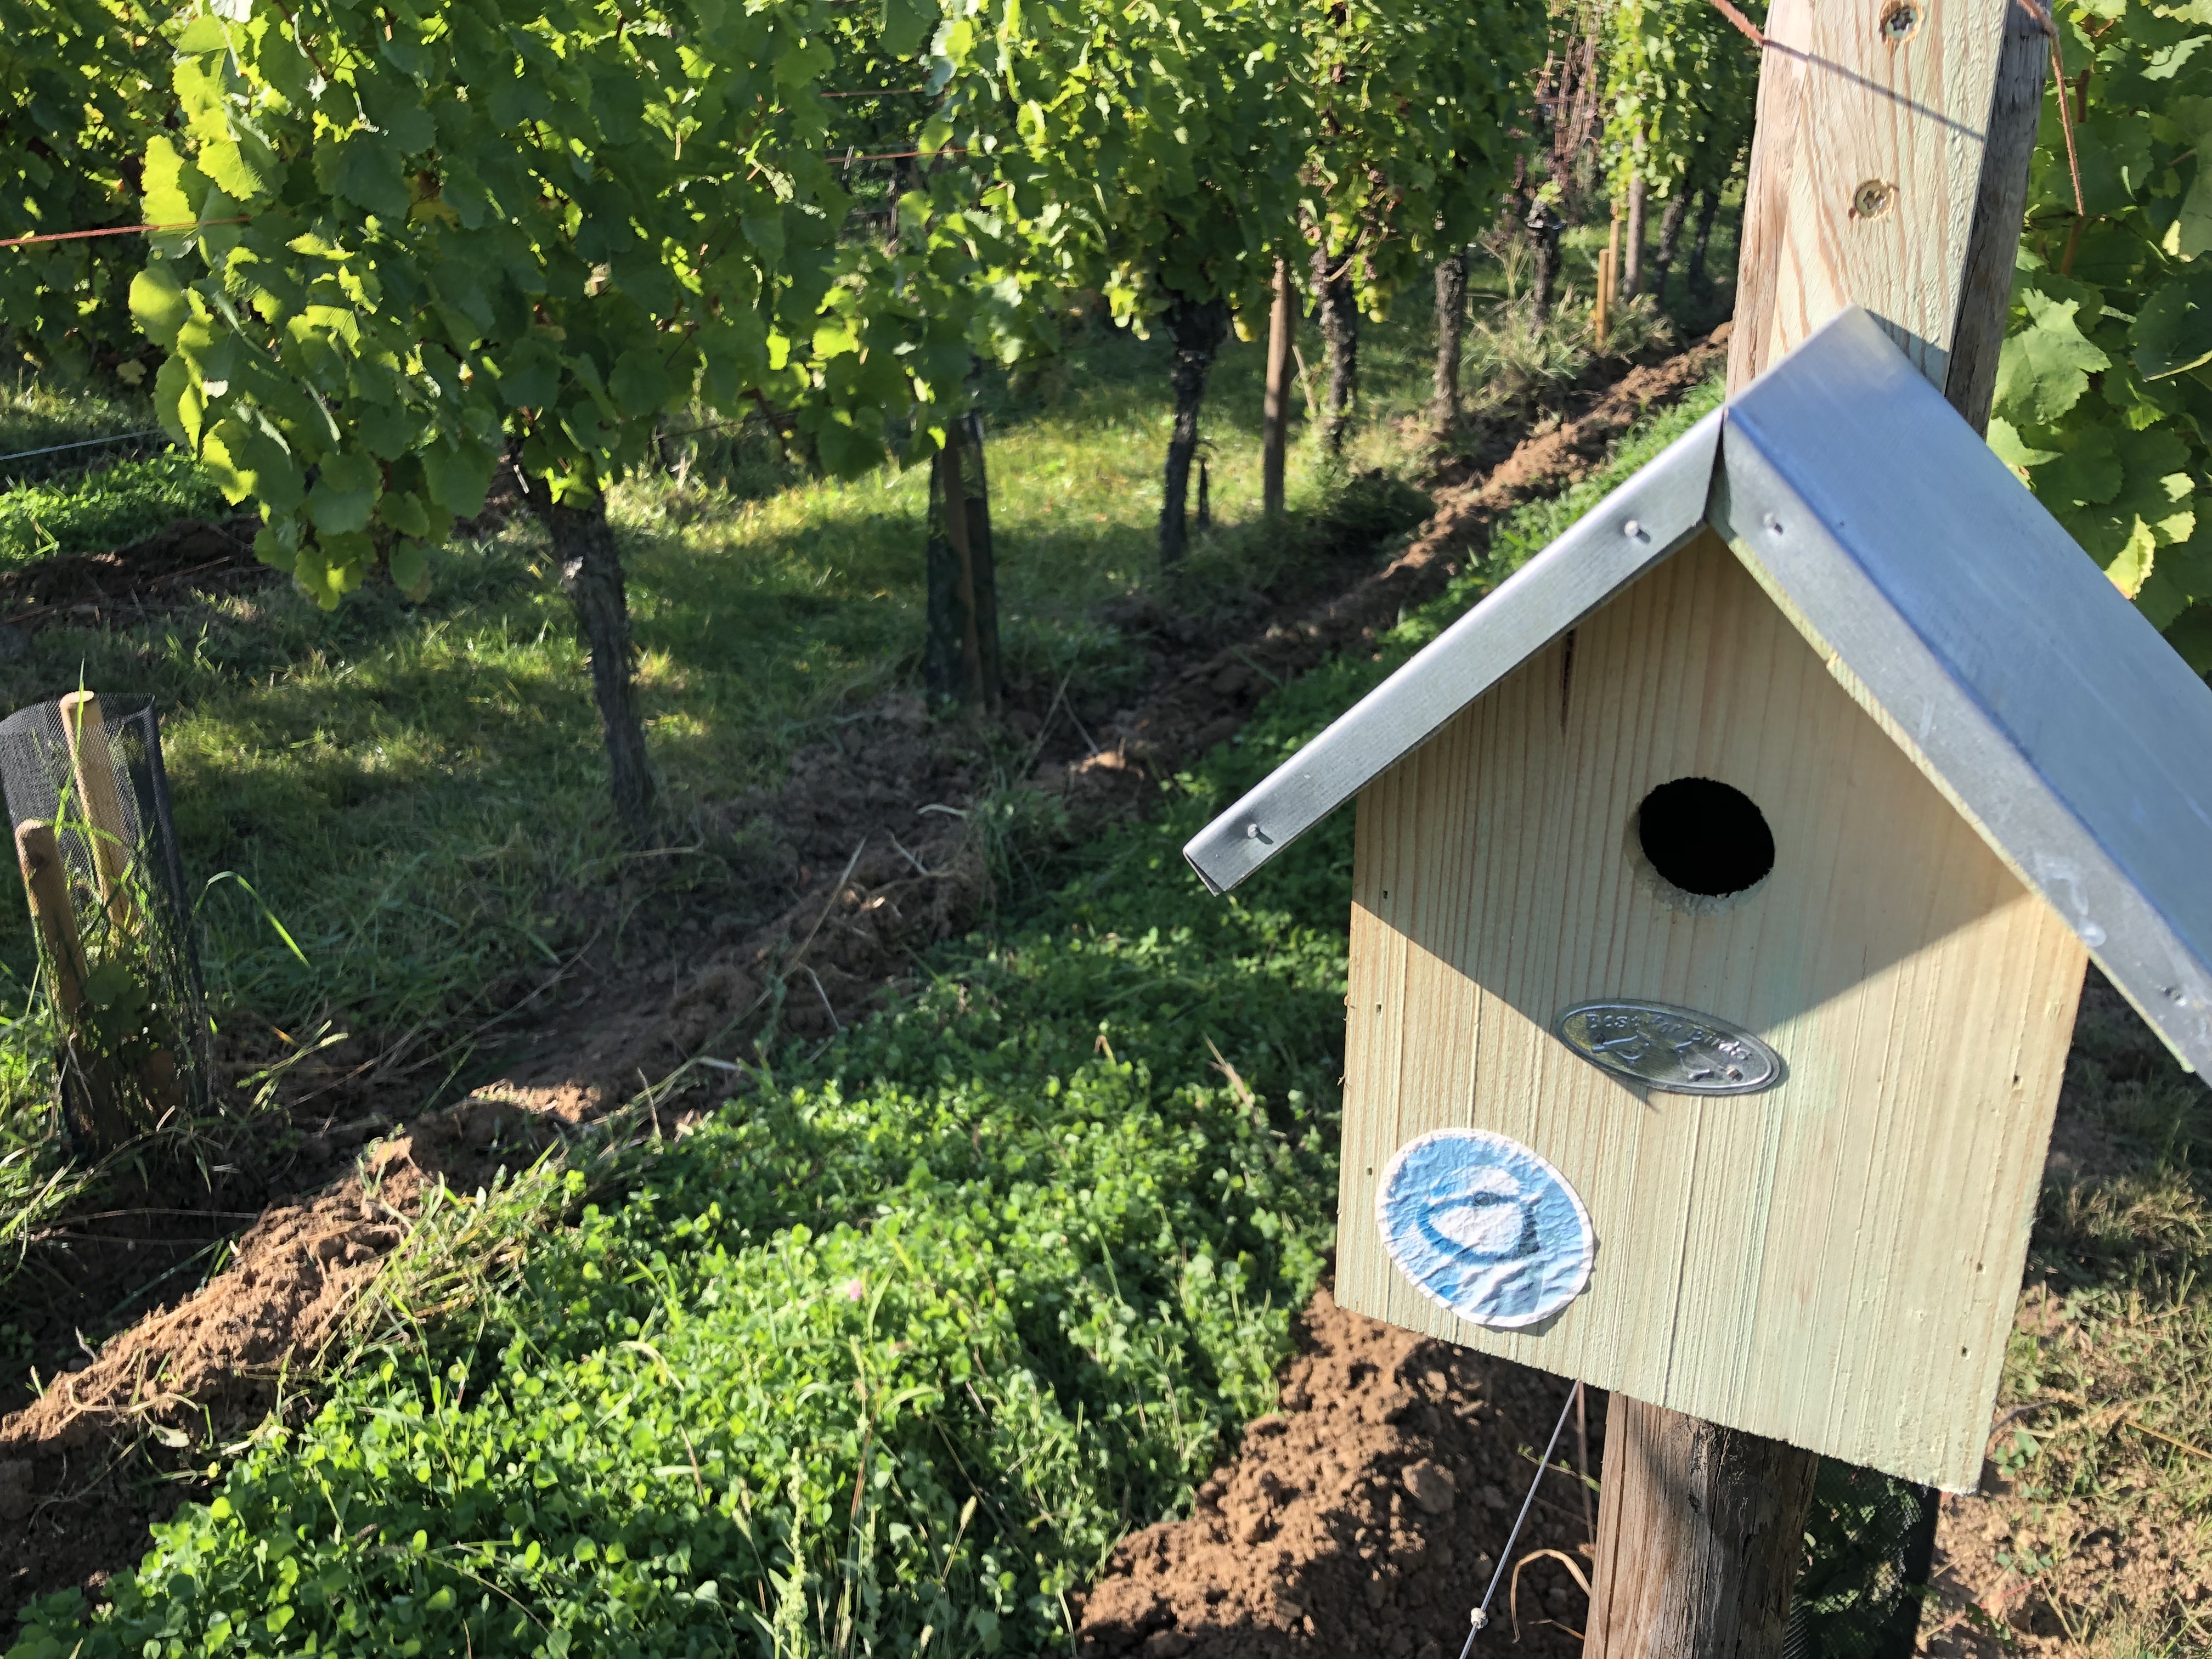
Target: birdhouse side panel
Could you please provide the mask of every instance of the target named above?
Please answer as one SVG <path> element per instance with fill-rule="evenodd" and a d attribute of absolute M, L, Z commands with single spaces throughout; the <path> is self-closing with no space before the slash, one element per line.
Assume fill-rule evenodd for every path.
<path fill-rule="evenodd" d="M 1360 797 L 1352 924 L 1338 1295 L 1344 1305 L 1642 1399 L 1957 1490 L 1977 1480 L 2082 969 L 2082 948 L 1854 702 L 1723 544 L 1709 536 L 1683 550 L 1516 671 Z M 1553 1316 L 1520 1330 L 1476 1324 L 1428 1298 L 1389 1257 L 1376 1224 L 1376 1194 L 1395 1152 L 1415 1137 L 1447 1127 L 1494 1132 L 1547 1159 L 1587 1206 L 1597 1243 L 1588 1289 Z M 1717 1018 L 1764 1041 L 1782 1058 L 1782 1080 L 1758 1094 L 1663 1092 L 1601 1068 L 1553 1034 L 1563 1010 L 1599 1000 L 1659 1003 Z M 1702 893 L 1673 881 L 1682 850 L 1645 834 L 1661 790 L 1686 780 L 1728 788 L 1753 806 L 1771 838 L 1771 868 L 1741 891 Z"/>

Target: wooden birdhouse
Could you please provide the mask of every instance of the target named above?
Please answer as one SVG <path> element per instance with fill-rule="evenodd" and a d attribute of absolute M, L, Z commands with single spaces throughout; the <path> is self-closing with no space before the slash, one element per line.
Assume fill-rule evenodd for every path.
<path fill-rule="evenodd" d="M 1863 310 L 1848 309 L 1682 438 L 1188 844 L 1188 858 L 1214 890 L 1231 889 L 1325 814 L 1357 795 L 1336 1297 L 1351 1309 L 1682 1412 L 1956 1491 L 1977 1484 L 2085 962 L 2092 956 L 2191 1068 L 2212 1066 L 2212 695 Z"/>

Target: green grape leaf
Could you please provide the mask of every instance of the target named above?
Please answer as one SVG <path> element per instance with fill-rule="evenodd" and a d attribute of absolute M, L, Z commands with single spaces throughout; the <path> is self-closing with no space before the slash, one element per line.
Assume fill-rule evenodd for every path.
<path fill-rule="evenodd" d="M 2167 640 L 2191 669 L 2201 674 L 2212 673 L 2212 605 L 2198 603 L 2191 605 L 2163 630 Z"/>
<path fill-rule="evenodd" d="M 155 376 L 154 401 L 157 416 L 165 430 L 187 448 L 197 451 L 204 413 L 204 404 L 188 362 L 180 354 L 166 359 Z"/>
<path fill-rule="evenodd" d="M 321 464 L 318 479 L 307 495 L 307 515 L 326 545 L 331 538 L 361 531 L 368 522 L 380 482 L 375 465 L 370 458 L 353 452 L 327 457 Z"/>
<path fill-rule="evenodd" d="M 2074 298 L 2057 299 L 2030 287 L 2021 295 L 2027 313 L 2027 326 L 2007 338 L 2002 349 L 1996 380 L 1996 412 L 2019 427 L 2049 425 L 2073 408 L 2087 387 L 2087 375 L 2109 367 L 2109 357 L 2082 335 L 2075 319 L 2081 303 Z"/>
<path fill-rule="evenodd" d="M 223 52 L 230 43 L 222 20 L 214 15 L 204 15 L 193 18 L 186 23 L 177 37 L 175 49 L 180 57 L 197 57 Z"/>
<path fill-rule="evenodd" d="M 2105 567 L 2107 574 L 2122 592 L 2132 599 L 2137 596 L 2154 568 L 2156 544 L 2153 533 L 2139 519 L 2136 520 Z"/>
<path fill-rule="evenodd" d="M 2130 337 L 2136 368 L 2149 381 L 2179 374 L 2212 361 L 2212 275 L 2192 273 L 2167 281 L 2154 289 L 2139 310 Z"/>
<path fill-rule="evenodd" d="M 641 417 L 654 413 L 673 399 L 680 388 L 667 369 L 663 345 L 633 347 L 622 354 L 608 380 L 608 391 L 617 408 L 624 414 Z"/>
<path fill-rule="evenodd" d="M 921 46 L 938 18 L 937 8 L 923 4 L 923 0 L 884 0 L 880 21 L 884 49 L 895 58 L 910 58 Z"/>
<path fill-rule="evenodd" d="M 132 315 L 149 338 L 172 352 L 177 348 L 179 331 L 191 315 L 189 300 L 171 262 L 155 260 L 133 276 L 128 295 Z"/>
<path fill-rule="evenodd" d="M 2108 426 L 2093 425 L 2062 431 L 2035 434 L 2036 441 L 2053 443 L 2058 453 L 2035 468 L 2030 482 L 2038 497 L 2063 519 L 2066 511 L 2085 504 L 2100 504 L 2113 500 L 2125 479 L 2115 431 Z"/>
<path fill-rule="evenodd" d="M 2159 551 L 2158 570 L 2192 599 L 2212 601 L 2212 514 L 2198 514 L 2190 538 Z"/>
<path fill-rule="evenodd" d="M 421 459 L 432 501 L 458 518 L 471 518 L 482 510 L 498 455 L 471 445 L 434 444 L 421 451 Z"/>
<path fill-rule="evenodd" d="M 427 535 L 428 529 L 428 515 L 422 501 L 411 494 L 400 491 L 387 491 L 378 498 L 375 517 L 381 522 L 404 536 L 420 538 Z"/>
<path fill-rule="evenodd" d="M 884 453 L 881 440 L 832 418 L 823 422 L 816 432 L 817 451 L 824 470 L 835 477 L 851 477 L 864 473 L 882 463 Z"/>
<path fill-rule="evenodd" d="M 430 569 L 428 550 L 421 541 L 410 538 L 399 541 L 393 545 L 388 556 L 388 567 L 394 584 L 410 601 L 418 603 L 427 597 L 430 584 Z"/>
<path fill-rule="evenodd" d="M 1987 440 L 1990 447 L 2009 466 L 2020 471 L 2030 469 L 2057 458 L 2061 451 L 2032 447 L 2022 437 L 2018 428 L 2010 421 L 1993 416 L 1990 422 Z"/>
<path fill-rule="evenodd" d="M 404 220 L 410 204 L 403 173 L 403 155 L 387 138 L 358 131 L 337 140 L 319 137 L 314 145 L 314 166 L 318 182 L 325 190 L 389 221 Z"/>

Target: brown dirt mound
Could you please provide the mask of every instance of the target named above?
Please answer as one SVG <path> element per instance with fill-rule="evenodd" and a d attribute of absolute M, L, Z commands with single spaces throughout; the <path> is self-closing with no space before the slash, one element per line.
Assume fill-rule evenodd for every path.
<path fill-rule="evenodd" d="M 132 624 L 194 592 L 228 591 L 276 579 L 277 573 L 258 562 L 251 548 L 260 521 L 252 515 L 240 515 L 218 524 L 196 520 L 180 520 L 127 547 L 106 552 L 62 555 L 0 574 L 0 613 L 9 625 L 27 633 L 60 623 L 97 626 Z"/>
<path fill-rule="evenodd" d="M 1079 1647 L 1083 1659 L 1291 1659 L 1291 1656 L 1371 1654 L 1384 1659 L 1455 1659 L 1570 1389 L 1562 1380 L 1423 1337 L 1340 1309 L 1324 1289 L 1297 1322 L 1298 1352 L 1285 1374 L 1279 1412 L 1248 1425 L 1239 1453 L 1201 1486 L 1192 1519 L 1152 1526 L 1125 1539 L 1082 1607 Z M 1589 1528 L 1575 1477 L 1561 1472 L 1576 1454 L 1571 1425 L 1510 1558 L 1480 1652 L 1516 1642 L 1516 1653 L 1564 1656 L 1579 1651 L 1587 1596 L 1553 1549 L 1588 1573 Z M 1587 1403 L 1593 1431 L 1602 1418 L 1602 1395 Z M 1516 1562 L 1524 1561 L 1516 1596 L 1510 1592 Z"/>
<path fill-rule="evenodd" d="M 117 1478 L 124 1453 L 144 1440 L 172 1454 L 157 1461 L 181 1466 L 266 1413 L 289 1376 L 307 1373 L 436 1182 L 465 1190 L 486 1182 L 496 1164 L 526 1162 L 545 1141 L 540 1126 L 514 1112 L 482 1104 L 418 1121 L 409 1133 L 373 1146 L 355 1174 L 312 1198 L 272 1206 L 233 1245 L 229 1263 L 204 1286 L 112 1339 L 76 1369 L 58 1375 L 29 1405 L 0 1422 L 0 1609 L 49 1587 L 79 1581 L 89 1561 L 112 1566 L 144 1547 L 146 1525 L 176 1498 Z"/>

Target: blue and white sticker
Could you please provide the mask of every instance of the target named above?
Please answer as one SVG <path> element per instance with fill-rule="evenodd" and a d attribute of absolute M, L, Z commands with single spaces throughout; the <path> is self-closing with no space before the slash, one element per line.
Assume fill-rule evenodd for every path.
<path fill-rule="evenodd" d="M 1462 1318 L 1490 1328 L 1510 1329 L 1533 1325 L 1557 1312 L 1587 1287 L 1596 1246 L 1591 1220 L 1583 1202 L 1558 1170 L 1529 1148 L 1493 1133 L 1468 1129 L 1443 1129 L 1421 1135 L 1400 1148 L 1384 1171 L 1376 1206 L 1378 1228 L 1390 1258 L 1419 1292 Z"/>

